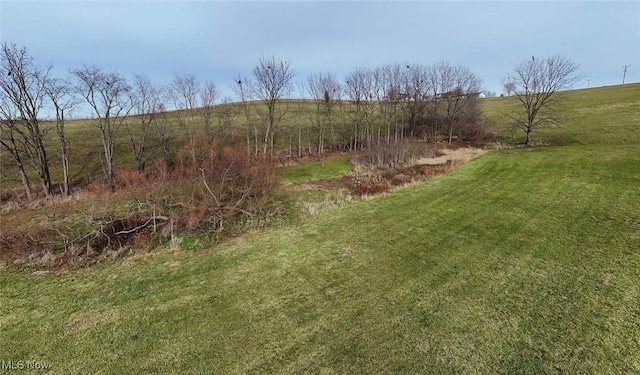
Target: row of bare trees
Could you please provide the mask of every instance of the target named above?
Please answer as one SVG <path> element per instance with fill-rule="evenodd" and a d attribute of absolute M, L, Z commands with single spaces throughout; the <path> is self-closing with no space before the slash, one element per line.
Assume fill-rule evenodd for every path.
<path fill-rule="evenodd" d="M 28 199 L 32 197 L 33 188 L 29 176 L 37 175 L 46 197 L 55 193 L 50 171 L 50 154 L 59 154 L 63 178 L 59 188 L 65 195 L 70 193 L 70 157 L 65 125 L 70 113 L 79 108 L 91 111 L 89 120 L 96 132 L 96 142 L 102 146 L 101 159 L 105 181 L 112 184 L 116 171 L 116 153 L 124 148 L 118 142 L 128 142 L 139 172 L 143 172 L 149 163 L 162 159 L 169 164 L 186 155 L 195 163 L 216 138 L 246 136 L 247 152 L 255 157 L 285 148 L 288 139 L 290 157 L 295 146 L 299 158 L 304 149 L 322 156 L 327 149 L 355 150 L 401 143 L 409 139 L 451 142 L 457 136 L 469 136 L 483 125 L 478 99 L 482 82 L 470 69 L 445 62 L 423 65 L 392 64 L 354 69 L 341 80 L 331 73 L 313 73 L 295 85 L 296 74 L 289 61 L 268 57 L 260 59 L 249 76 L 237 75 L 231 88 L 236 97 L 222 99 L 214 82 L 202 82 L 192 74 L 175 74 L 172 82 L 165 86 L 156 85 L 144 73 L 128 79 L 116 71 L 106 71 L 96 65 L 72 69 L 66 78 L 53 77 L 51 65 L 39 65 L 28 53 L 27 49 L 5 42 L 0 45 L 0 144 L 2 152 L 11 156 Z M 556 122 L 555 109 L 564 100 L 559 91 L 569 88 L 576 80 L 577 64 L 558 56 L 547 59 L 533 59 L 520 65 L 505 80 L 505 90 L 516 98 L 525 109 L 508 115 L 527 135 L 543 124 Z M 51 153 L 52 142 L 47 133 L 54 128 L 59 152 Z M 42 121 L 44 111 L 55 114 L 55 121 Z M 295 96 L 305 98 L 296 102 L 288 100 Z M 175 110 L 169 117 L 168 109 Z"/>
<path fill-rule="evenodd" d="M 145 75 L 135 75 L 131 81 L 116 71 L 106 71 L 96 66 L 86 66 L 70 70 L 70 77 L 62 78 L 53 77 L 53 65 L 39 65 L 25 48 L 20 48 L 12 43 L 4 42 L 0 47 L 0 143 L 3 152 L 11 155 L 28 199 L 32 198 L 33 190 L 28 171 L 30 166 L 39 178 L 45 195 L 50 196 L 55 192 L 49 169 L 52 163 L 47 136 L 54 122 L 60 151 L 62 175 L 61 191 L 66 195 L 70 194 L 70 175 L 69 145 L 64 124 L 71 112 L 81 108 L 90 110 L 89 119 L 93 126 L 102 149 L 102 163 L 106 182 L 112 183 L 116 170 L 115 166 L 116 152 L 125 132 L 136 161 L 137 170 L 143 171 L 149 158 L 148 148 L 151 142 L 155 147 L 154 152 L 169 161 L 175 153 L 174 140 L 178 134 L 184 134 L 192 141 L 196 139 L 196 126 L 202 126 L 210 143 L 213 138 L 214 107 L 218 96 L 215 84 L 211 82 L 200 83 L 193 75 L 176 75 L 168 87 L 157 86 Z M 169 120 L 166 115 L 167 103 L 172 103 L 177 111 L 177 120 Z M 48 115 L 55 114 L 55 121 L 43 121 L 45 111 Z"/>
<path fill-rule="evenodd" d="M 298 156 L 301 155 L 303 132 L 309 143 L 309 150 L 322 155 L 327 148 L 347 148 L 351 150 L 400 142 L 408 135 L 425 137 L 432 141 L 446 132 L 450 140 L 463 124 L 479 120 L 479 110 L 472 94 L 479 91 L 481 82 L 469 69 L 441 63 L 430 66 L 387 65 L 374 68 L 359 68 L 348 74 L 342 83 L 333 73 L 310 74 L 298 87 L 294 86 L 295 71 L 291 67 L 291 62 L 270 57 L 260 59 L 249 77 L 237 76 L 232 87 L 239 106 L 226 97 L 220 106 L 218 90 L 213 82 L 201 82 L 192 74 L 175 74 L 172 82 L 164 87 L 155 84 L 145 75 L 135 75 L 130 81 L 116 71 L 106 71 L 96 65 L 70 69 L 70 76 L 64 79 L 52 77 L 52 65 L 39 66 L 24 48 L 18 48 L 15 44 L 3 43 L 1 56 L 2 72 L 0 83 L 1 116 L 0 143 L 13 158 L 28 198 L 33 194 L 25 165 L 32 166 L 41 181 L 45 195 L 54 194 L 49 170 L 50 164 L 45 138 L 51 123 L 43 126 L 42 109 L 53 109 L 63 172 L 62 192 L 70 194 L 69 169 L 69 146 L 65 130 L 65 122 L 72 110 L 81 107 L 88 110 L 102 150 L 101 162 L 106 183 L 112 184 L 116 170 L 115 163 L 118 143 L 127 138 L 138 171 L 142 172 L 150 160 L 162 158 L 166 161 L 175 161 L 176 145 L 182 144 L 195 162 L 204 144 L 210 144 L 223 134 L 234 136 L 238 117 L 244 115 L 247 151 L 257 157 L 259 153 L 273 153 L 289 135 L 289 150 L 296 132 Z M 301 109 L 296 117 L 287 118 L 290 126 L 282 127 L 282 122 L 290 112 L 291 101 L 284 101 L 295 94 L 313 101 L 313 110 Z M 303 127 L 303 115 L 312 126 Z M 166 114 L 169 108 L 175 110 L 170 119 Z"/>
<path fill-rule="evenodd" d="M 302 148 L 302 131 L 307 133 L 306 138 L 313 143 L 317 153 L 322 154 L 326 148 L 343 147 L 351 150 L 400 142 L 407 137 L 421 137 L 432 142 L 444 136 L 449 142 L 467 126 L 481 122 L 481 114 L 477 97 L 481 89 L 482 81 L 468 68 L 443 62 L 431 65 L 385 65 L 373 68 L 359 68 L 350 73 L 341 82 L 333 73 L 312 73 L 294 88 L 294 72 L 287 61 L 281 61 L 272 57 L 261 59 L 250 77 L 237 76 L 235 80 L 234 91 L 241 104 L 248 125 L 247 140 L 247 149 L 257 155 L 261 146 L 264 153 L 275 150 L 275 137 L 289 138 L 290 149 L 293 138 L 297 139 L 298 155 Z M 305 103 L 300 103 L 300 109 L 287 128 L 282 129 L 279 125 L 290 112 L 290 101 L 281 101 L 293 94 L 297 87 L 297 95 L 313 102 L 313 110 L 309 111 Z M 302 122 L 300 115 L 306 116 L 311 128 L 295 124 Z"/>
<path fill-rule="evenodd" d="M 349 145 L 353 148 L 397 142 L 406 136 L 419 137 L 432 141 L 444 136 L 450 143 L 454 136 L 464 130 L 462 126 L 474 124 L 482 120 L 477 98 L 481 89 L 481 80 L 468 68 L 461 66 L 453 66 L 446 61 L 430 65 L 386 65 L 370 69 L 357 69 L 347 76 L 344 84 L 346 97 L 350 105 L 347 112 L 354 126 Z"/>

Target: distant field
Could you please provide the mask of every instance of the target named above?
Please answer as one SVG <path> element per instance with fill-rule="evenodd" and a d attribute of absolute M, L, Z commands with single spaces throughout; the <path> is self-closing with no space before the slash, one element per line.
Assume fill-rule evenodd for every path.
<path fill-rule="evenodd" d="M 640 102 L 638 98 L 640 91 L 640 83 L 621 85 L 571 91 L 563 116 L 566 120 L 566 124 L 559 127 L 546 128 L 534 133 L 532 139 L 545 140 L 560 144 L 575 143 L 605 143 L 609 144 L 626 143 L 637 143 L 640 139 L 640 133 L 637 128 L 626 124 L 640 124 Z M 483 109 L 487 123 L 492 127 L 500 132 L 504 140 L 522 142 L 525 136 L 519 132 L 512 134 L 508 127 L 507 120 L 500 112 L 510 98 L 488 98 L 483 100 Z"/>
<path fill-rule="evenodd" d="M 179 246 L 117 263 L 61 273 L 33 273 L 28 270 L 0 272 L 0 353 L 3 360 L 48 363 L 51 373 L 273 373 L 558 374 L 636 374 L 640 372 L 640 110 L 640 84 L 575 91 L 565 114 L 572 119 L 563 127 L 541 130 L 532 138 L 550 145 L 530 148 L 513 147 L 494 150 L 432 180 L 374 198 L 345 204 L 304 220 L 238 238 L 210 249 L 195 252 Z M 488 124 L 499 130 L 504 143 L 518 142 L 520 135 L 507 133 L 499 112 L 507 98 L 484 100 Z M 292 168 L 283 173 L 290 181 L 324 177 L 313 164 L 308 170 Z M 347 168 L 346 163 L 336 161 L 335 168 Z"/>

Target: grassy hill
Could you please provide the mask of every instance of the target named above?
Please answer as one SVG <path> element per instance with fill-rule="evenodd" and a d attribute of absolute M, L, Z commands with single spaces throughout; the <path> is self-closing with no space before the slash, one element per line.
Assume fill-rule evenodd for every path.
<path fill-rule="evenodd" d="M 634 124 L 640 124 L 640 103 L 637 98 L 640 93 L 640 83 L 576 90 L 569 92 L 569 100 L 566 104 L 563 117 L 567 123 L 563 126 L 543 129 L 533 134 L 534 140 L 538 138 L 558 144 L 574 143 L 593 144 L 607 144 L 636 143 L 640 141 L 640 133 Z M 488 98 L 483 101 L 483 109 L 487 123 L 500 132 L 503 137 L 509 139 L 511 135 L 506 123 L 506 119 L 500 112 L 510 98 Z M 523 135 L 516 133 L 514 138 L 519 141 L 524 139 Z"/>
<path fill-rule="evenodd" d="M 375 373 L 480 374 L 493 373 L 516 374 L 568 373 L 631 374 L 640 372 L 640 130 L 640 84 L 575 91 L 566 115 L 572 119 L 566 126 L 540 131 L 533 136 L 551 146 L 495 150 L 433 180 L 375 198 L 349 203 L 307 219 L 297 225 L 285 225 L 239 238 L 210 250 L 194 252 L 177 248 L 129 259 L 121 263 L 58 273 L 0 272 L 0 360 L 33 361 L 49 365 L 51 373 Z M 498 111 L 507 98 L 498 98 L 485 101 L 488 122 L 497 129 L 505 128 Z"/>

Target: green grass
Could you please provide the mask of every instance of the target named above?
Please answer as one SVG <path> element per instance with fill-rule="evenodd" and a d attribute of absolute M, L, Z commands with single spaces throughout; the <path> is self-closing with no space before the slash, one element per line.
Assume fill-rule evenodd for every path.
<path fill-rule="evenodd" d="M 560 115 L 567 122 L 560 126 L 544 127 L 533 132 L 532 141 L 546 140 L 556 144 L 582 143 L 597 144 L 640 143 L 640 132 L 637 127 L 631 124 L 640 124 L 640 83 L 570 91 L 564 110 Z M 524 133 L 519 130 L 514 132 L 509 129 L 508 119 L 500 112 L 514 99 L 505 97 L 484 99 L 482 108 L 488 125 L 498 131 L 504 140 L 520 143 L 524 141 Z"/>
<path fill-rule="evenodd" d="M 166 250 L 113 264 L 55 274 L 36 275 L 26 270 L 0 272 L 0 360 L 33 360 L 50 364 L 52 373 L 285 373 L 555 374 L 559 373 L 632 374 L 640 372 L 640 144 L 633 108 L 640 100 L 639 85 L 635 89 L 613 88 L 598 102 L 597 93 L 583 92 L 567 111 L 577 119 L 563 127 L 540 131 L 537 139 L 565 139 L 554 146 L 492 151 L 432 180 L 373 199 L 360 200 L 320 213 L 296 225 L 285 225 L 236 239 L 206 251 Z M 299 181 L 304 172 L 290 172 L 292 181 Z M 606 105 L 610 94 L 620 96 Z"/>
<path fill-rule="evenodd" d="M 280 175 L 281 180 L 291 183 L 297 183 L 315 180 L 319 180 L 342 176 L 347 173 L 351 172 L 353 169 L 353 165 L 348 156 L 340 156 L 326 159 L 326 160 L 312 162 L 281 168 Z"/>

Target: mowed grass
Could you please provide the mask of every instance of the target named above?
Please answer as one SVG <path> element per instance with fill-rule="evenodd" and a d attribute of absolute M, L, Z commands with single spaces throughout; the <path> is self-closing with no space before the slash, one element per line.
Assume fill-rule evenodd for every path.
<path fill-rule="evenodd" d="M 589 121 L 540 132 L 540 139 L 555 139 L 560 133 L 572 139 L 562 145 L 492 151 L 432 180 L 373 199 L 359 200 L 311 217 L 296 225 L 286 225 L 239 238 L 207 251 L 191 252 L 177 248 L 126 260 L 118 264 L 54 274 L 34 274 L 26 270 L 0 272 L 0 355 L 2 360 L 31 360 L 50 364 L 52 373 L 319 373 L 533 374 L 554 373 L 634 374 L 640 372 L 640 146 L 634 114 L 603 106 L 585 119 L 610 119 L 600 139 Z M 624 108 L 640 101 L 640 91 L 635 88 Z M 574 103 L 573 114 L 599 107 Z"/>

